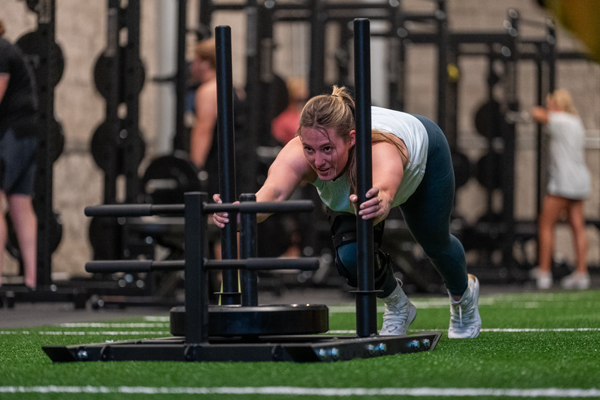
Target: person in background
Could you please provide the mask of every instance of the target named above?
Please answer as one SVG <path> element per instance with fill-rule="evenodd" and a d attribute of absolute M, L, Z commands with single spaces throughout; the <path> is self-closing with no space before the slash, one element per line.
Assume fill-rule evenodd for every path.
<path fill-rule="evenodd" d="M 548 289 L 552 287 L 551 263 L 554 250 L 554 233 L 557 222 L 561 216 L 566 215 L 573 235 L 576 261 L 576 269 L 572 274 L 564 278 L 561 283 L 564 288 L 588 289 L 590 285 L 590 277 L 588 272 L 586 259 L 588 243 L 585 227 L 583 199 L 590 193 L 590 175 L 585 163 L 585 129 L 574 105 L 571 95 L 567 90 L 559 89 L 546 97 L 546 107 L 534 107 L 532 111 L 533 118 L 540 123 L 546 125 L 550 143 L 547 192 L 539 219 L 539 267 L 532 272 L 539 289 Z"/>
<path fill-rule="evenodd" d="M 37 220 L 32 203 L 32 198 L 35 176 L 35 161 L 38 129 L 37 112 L 37 98 L 33 74 L 18 48 L 3 38 L 5 25 L 0 20 L 0 201 L 6 200 L 12 223 L 15 229 L 24 267 L 25 285 L 31 289 L 36 289 L 37 247 Z M 3 283 L 1 274 L 4 251 L 8 237 L 7 223 L 3 212 L 0 212 L 0 287 Z"/>
<path fill-rule="evenodd" d="M 308 99 L 308 91 L 306 81 L 302 78 L 287 78 L 286 85 L 288 90 L 289 102 L 288 107 L 276 117 L 273 120 L 271 124 L 271 132 L 281 145 L 285 145 L 297 135 L 302 110 Z"/>
<path fill-rule="evenodd" d="M 217 128 L 217 92 L 216 69 L 216 54 L 214 38 L 197 42 L 195 49 L 195 56 L 191 66 L 192 79 L 201 84 L 196 91 L 194 104 L 196 117 L 190 136 L 190 160 L 197 166 L 208 173 L 208 187 L 209 193 L 218 189 L 218 151 Z"/>
<path fill-rule="evenodd" d="M 355 109 L 354 101 L 345 89 L 334 86 L 331 94 L 316 96 L 309 100 L 302 111 L 298 135 L 283 148 L 270 168 L 267 179 L 256 195 L 257 202 L 286 201 L 303 181 L 315 186 L 320 197 L 328 208 L 338 271 L 347 281 L 350 286 L 356 287 L 358 271 L 356 236 L 356 218 L 372 219 L 375 233 L 374 280 L 377 296 L 386 303 L 380 335 L 405 335 L 417 311 L 402 289 L 402 283 L 393 276 L 391 257 L 380 249 L 385 220 L 392 208 L 400 206 L 410 231 L 443 278 L 448 290 L 451 314 L 448 338 L 476 338 L 481 330 L 481 320 L 478 309 L 479 283 L 476 277 L 467 273 L 464 249 L 459 240 L 450 233 L 450 214 L 454 198 L 454 175 L 449 146 L 443 133 L 436 124 L 424 117 L 377 107 L 371 107 L 372 125 L 372 165 L 373 187 L 366 192 L 366 201 L 359 205 L 356 192 Z M 212 218 L 217 226 L 223 227 L 230 222 L 227 213 L 215 213 Z M 222 203 L 219 194 L 213 194 L 215 203 Z M 260 222 L 269 215 L 259 215 Z"/>

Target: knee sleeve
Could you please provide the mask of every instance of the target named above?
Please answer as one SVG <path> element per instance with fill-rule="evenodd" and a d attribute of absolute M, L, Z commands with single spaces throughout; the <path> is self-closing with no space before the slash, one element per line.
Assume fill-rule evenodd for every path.
<path fill-rule="evenodd" d="M 356 219 L 354 215 L 346 213 L 337 213 L 332 219 L 330 214 L 331 231 L 336 252 L 336 266 L 340 275 L 346 279 L 349 286 L 353 287 L 357 287 L 357 268 L 356 227 Z M 395 288 L 397 284 L 393 275 L 392 260 L 388 253 L 383 252 L 380 248 L 382 241 L 384 224 L 383 222 L 374 228 L 374 239 L 375 243 L 374 262 L 374 289 L 383 291 L 378 293 L 378 297 L 387 297 Z"/>

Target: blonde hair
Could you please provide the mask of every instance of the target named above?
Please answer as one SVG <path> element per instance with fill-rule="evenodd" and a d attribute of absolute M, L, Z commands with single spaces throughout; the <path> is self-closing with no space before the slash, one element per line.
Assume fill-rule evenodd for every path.
<path fill-rule="evenodd" d="M 572 97 L 570 93 L 565 89 L 559 89 L 554 91 L 550 97 L 562 110 L 566 112 L 574 115 L 578 115 L 578 112 L 574 105 Z"/>
<path fill-rule="evenodd" d="M 0 37 L 2 37 L 5 33 L 5 26 L 3 20 L 0 20 Z"/>
<path fill-rule="evenodd" d="M 355 129 L 355 103 L 345 87 L 339 87 L 334 85 L 331 95 L 322 95 L 316 96 L 309 100 L 303 109 L 300 120 L 300 125 L 297 135 L 301 136 L 302 127 L 321 131 L 324 135 L 328 135 L 326 129 L 333 129 L 336 135 L 346 143 L 350 140 L 350 132 Z M 393 145 L 397 148 L 400 155 L 408 158 L 408 156 L 395 138 L 393 134 L 377 130 L 372 130 L 372 144 L 383 142 L 389 143 Z M 355 145 L 349 151 L 347 167 L 349 172 L 350 188 L 351 193 L 356 193 L 356 162 Z"/>
<path fill-rule="evenodd" d="M 214 69 L 216 69 L 216 47 L 214 39 L 208 39 L 197 42 L 195 48 L 195 56 L 200 59 L 209 62 L 210 66 Z"/>
<path fill-rule="evenodd" d="M 288 92 L 289 102 L 291 103 L 295 101 L 301 101 L 303 98 L 305 102 L 308 95 L 308 91 L 307 84 L 305 79 L 301 77 L 291 77 L 286 80 L 286 85 Z"/>

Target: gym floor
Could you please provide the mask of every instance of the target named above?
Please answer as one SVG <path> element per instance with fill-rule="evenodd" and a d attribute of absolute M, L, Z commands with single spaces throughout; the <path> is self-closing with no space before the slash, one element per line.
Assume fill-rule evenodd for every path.
<path fill-rule="evenodd" d="M 129 318 L 133 316 L 163 315 L 168 316 L 169 307 L 157 307 L 131 306 L 123 308 L 102 308 L 94 311 L 89 305 L 86 309 L 76 310 L 72 303 L 37 303 L 17 302 L 13 308 L 0 307 L 0 329 L 25 328 L 66 323 L 111 321 Z M 352 294 L 343 289 L 319 289 L 289 290 L 277 296 L 269 292 L 263 292 L 259 294 L 259 304 L 299 304 L 307 302 L 314 304 L 324 304 L 331 306 L 354 303 L 354 299 Z M 532 293 L 538 291 L 532 283 L 505 285 L 481 285 L 480 295 L 490 295 L 506 293 Z M 592 274 L 592 285 L 590 290 L 600 290 L 600 276 Z M 558 292 L 563 291 L 556 285 L 552 291 Z M 410 295 L 409 297 L 417 297 L 422 295 Z"/>

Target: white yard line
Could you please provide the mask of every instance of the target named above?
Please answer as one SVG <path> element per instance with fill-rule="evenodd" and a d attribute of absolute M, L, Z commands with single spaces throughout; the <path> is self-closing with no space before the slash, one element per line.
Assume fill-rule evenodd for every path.
<path fill-rule="evenodd" d="M 311 388 L 278 386 L 266 387 L 131 387 L 125 386 L 117 387 L 93 386 L 0 386 L 0 393 L 66 393 L 109 394 L 115 393 L 130 394 L 167 394 L 171 395 L 210 394 L 247 395 L 251 394 L 266 395 L 291 395 L 324 396 L 328 397 L 335 396 L 339 397 L 358 396 L 413 396 L 417 397 L 430 396 L 478 397 L 483 396 L 506 397 L 538 397 L 585 398 L 600 397 L 600 388 L 584 389 L 572 388 L 568 389 L 552 388 L 518 389 L 472 388 L 434 388 L 430 387 L 408 388 Z"/>
<path fill-rule="evenodd" d="M 169 327 L 169 323 L 64 323 L 57 325 L 65 328 L 162 328 Z"/>
<path fill-rule="evenodd" d="M 170 331 L 75 331 L 63 330 L 41 331 L 0 331 L 0 335 L 26 335 L 33 334 L 53 336 L 58 336 L 62 335 L 69 336 L 80 336 L 89 335 L 100 336 L 104 335 L 111 336 L 119 336 L 162 335 L 170 335 Z M 489 328 L 487 329 L 481 329 L 481 332 L 504 333 L 550 332 L 600 332 L 600 328 Z M 356 334 L 356 330 L 329 330 L 327 334 L 335 335 L 350 334 Z M 409 329 L 409 332 L 446 331 L 448 329 Z"/>
<path fill-rule="evenodd" d="M 143 336 L 152 335 L 170 335 L 170 331 L 0 331 L 0 335 L 28 335 L 32 334 L 54 336 L 82 336 L 89 335 L 100 336 L 104 335 L 109 336 L 136 336 L 145 335 Z"/>

